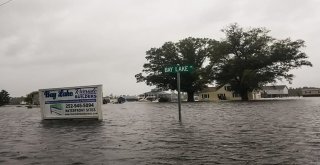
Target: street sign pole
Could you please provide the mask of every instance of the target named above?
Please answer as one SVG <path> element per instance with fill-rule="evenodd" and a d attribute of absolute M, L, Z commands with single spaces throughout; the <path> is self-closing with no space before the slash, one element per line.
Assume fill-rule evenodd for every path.
<path fill-rule="evenodd" d="M 181 123 L 181 102 L 180 87 L 180 73 L 178 70 L 177 75 L 177 81 L 178 95 L 178 104 L 179 116 L 179 120 Z"/>
<path fill-rule="evenodd" d="M 164 73 L 176 73 L 177 75 L 177 82 L 178 98 L 178 102 L 179 118 L 180 123 L 182 119 L 181 118 L 181 103 L 180 86 L 180 72 L 185 72 L 183 73 L 189 72 L 189 73 L 193 71 L 193 66 L 191 65 L 183 65 L 181 66 L 178 64 L 174 66 L 168 66 L 164 68 Z"/>

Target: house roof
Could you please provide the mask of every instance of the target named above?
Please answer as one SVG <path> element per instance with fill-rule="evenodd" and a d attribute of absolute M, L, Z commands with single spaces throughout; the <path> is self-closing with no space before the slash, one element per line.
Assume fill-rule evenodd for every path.
<path fill-rule="evenodd" d="M 159 94 L 159 95 L 172 94 L 170 92 L 166 91 L 160 91 L 154 92 L 156 91 L 149 91 L 151 92 L 146 92 L 140 95 L 151 94 Z"/>
<path fill-rule="evenodd" d="M 265 90 L 282 90 L 288 87 L 285 85 L 275 85 L 273 86 L 263 86 L 262 89 Z"/>
<path fill-rule="evenodd" d="M 126 99 L 138 99 L 138 97 L 136 96 L 122 96 Z"/>
<path fill-rule="evenodd" d="M 302 88 L 303 91 L 308 90 L 320 90 L 320 88 Z"/>
<path fill-rule="evenodd" d="M 219 88 L 215 87 L 209 87 L 204 89 L 200 92 L 199 93 L 211 92 L 214 92 Z"/>

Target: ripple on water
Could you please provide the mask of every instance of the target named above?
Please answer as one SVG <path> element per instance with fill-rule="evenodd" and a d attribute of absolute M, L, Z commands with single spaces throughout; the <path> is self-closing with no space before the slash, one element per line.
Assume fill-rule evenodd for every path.
<path fill-rule="evenodd" d="M 182 123 L 177 122 L 177 103 L 138 103 L 112 104 L 103 105 L 104 120 L 101 122 L 89 120 L 77 120 L 41 121 L 39 108 L 27 109 L 23 107 L 0 107 L 1 142 L 0 147 L 0 163 L 5 164 L 316 164 L 320 162 L 320 98 L 294 99 L 293 100 L 244 102 L 182 103 Z"/>

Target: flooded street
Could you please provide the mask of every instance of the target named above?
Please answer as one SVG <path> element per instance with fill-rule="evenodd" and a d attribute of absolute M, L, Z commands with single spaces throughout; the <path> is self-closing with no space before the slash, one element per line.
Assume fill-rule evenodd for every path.
<path fill-rule="evenodd" d="M 24 107 L 18 107 L 12 106 L 0 107 L 0 123 L 1 127 L 0 142 L 0 164 L 320 164 L 320 98 L 303 98 L 289 100 L 245 102 L 210 102 L 182 103 L 182 123 L 178 122 L 178 107 L 176 103 L 144 103 L 136 102 L 120 104 L 107 104 L 102 106 L 104 118 L 102 122 L 91 120 L 78 120 L 72 121 L 66 120 L 42 121 L 39 108 L 28 109 Z"/>

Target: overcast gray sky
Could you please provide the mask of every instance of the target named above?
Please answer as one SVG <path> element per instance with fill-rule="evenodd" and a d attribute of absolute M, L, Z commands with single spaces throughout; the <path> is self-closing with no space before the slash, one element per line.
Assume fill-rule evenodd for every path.
<path fill-rule="evenodd" d="M 152 47 L 159 47 L 166 41 L 176 41 L 190 36 L 195 37 L 203 37 L 219 39 L 224 36 L 220 30 L 230 24 L 236 22 L 243 27 L 265 27 L 271 31 L 271 35 L 279 39 L 288 38 L 305 40 L 307 47 L 304 49 L 314 66 L 291 71 L 296 75 L 291 87 L 310 86 L 320 87 L 320 59 L 318 55 L 320 43 L 320 1 L 316 0 L 185 0 L 50 0 L 14 0 L 0 7 L 0 89 L 5 89 L 13 96 L 24 96 L 28 93 L 42 88 L 102 84 L 104 89 L 104 95 L 114 94 L 140 94 L 152 89 L 143 83 L 136 83 L 134 75 L 142 71 L 142 65 L 146 62 L 144 53 Z M 0 4 L 5 2 L 8 0 L 0 0 Z"/>

